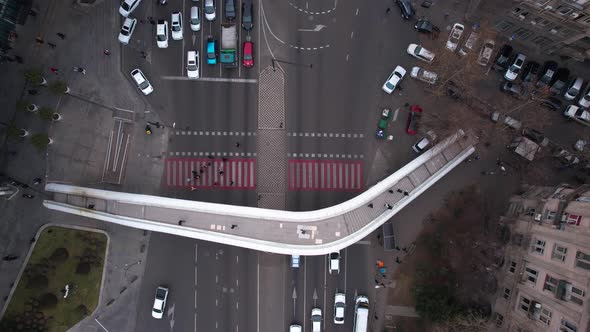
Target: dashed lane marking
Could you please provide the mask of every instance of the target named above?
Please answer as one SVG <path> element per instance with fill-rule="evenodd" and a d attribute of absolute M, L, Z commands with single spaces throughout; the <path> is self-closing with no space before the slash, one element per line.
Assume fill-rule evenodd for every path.
<path fill-rule="evenodd" d="M 194 130 L 190 131 L 184 130 L 177 130 L 172 132 L 173 135 L 184 136 L 182 135 L 189 136 L 245 136 L 257 136 L 257 132 L 253 132 L 227 131 L 210 131 Z"/>
<path fill-rule="evenodd" d="M 211 156 L 218 157 L 256 157 L 258 153 L 254 152 L 214 152 L 202 151 L 198 152 L 188 151 L 174 151 L 167 153 L 172 157 L 176 156 L 176 157 L 180 156 L 185 157 L 185 156 L 192 157 L 190 156 L 197 157 L 207 157 Z"/>
<path fill-rule="evenodd" d="M 221 82 L 228 83 L 250 83 L 254 84 L 258 83 L 258 79 L 250 79 L 228 78 L 218 78 L 202 77 L 198 79 L 194 80 L 184 76 L 163 76 L 160 78 L 167 80 L 184 80 L 188 81 L 189 80 L 198 82 L 199 81 Z"/>
<path fill-rule="evenodd" d="M 315 158 L 344 159 L 364 159 L 364 155 L 362 154 L 342 154 L 314 153 L 287 153 L 287 157 L 292 158 Z"/>
<path fill-rule="evenodd" d="M 315 138 L 313 137 L 322 138 L 347 138 L 360 139 L 364 138 L 364 134 L 360 133 L 330 133 L 322 132 L 324 133 L 306 132 L 289 132 L 288 131 L 287 136 L 298 137 L 296 136 L 303 137 L 310 137 Z"/>

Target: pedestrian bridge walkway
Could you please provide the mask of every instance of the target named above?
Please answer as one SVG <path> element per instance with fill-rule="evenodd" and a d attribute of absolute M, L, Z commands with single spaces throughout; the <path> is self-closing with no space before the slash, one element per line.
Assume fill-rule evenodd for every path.
<path fill-rule="evenodd" d="M 342 249 L 362 239 L 384 223 L 454 168 L 475 151 L 476 138 L 460 131 L 424 153 L 394 173 L 352 199 L 330 207 L 312 211 L 294 212 L 193 201 L 146 195 L 125 193 L 51 183 L 46 184 L 46 191 L 54 193 L 52 198 L 43 202 L 47 208 L 132 227 L 167 233 L 258 250 L 284 254 L 321 255 Z M 177 224 L 182 219 L 182 225 Z"/>

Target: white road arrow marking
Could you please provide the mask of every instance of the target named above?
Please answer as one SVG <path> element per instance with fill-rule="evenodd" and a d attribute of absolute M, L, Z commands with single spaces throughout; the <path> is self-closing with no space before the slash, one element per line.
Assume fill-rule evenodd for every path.
<path fill-rule="evenodd" d="M 317 32 L 321 30 L 326 27 L 328 26 L 322 25 L 316 25 L 314 29 L 298 29 L 298 31 L 304 31 L 313 32 Z"/>

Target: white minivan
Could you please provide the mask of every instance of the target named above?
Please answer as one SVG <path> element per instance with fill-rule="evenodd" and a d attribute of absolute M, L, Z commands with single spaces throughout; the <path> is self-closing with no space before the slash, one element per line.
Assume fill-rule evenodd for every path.
<path fill-rule="evenodd" d="M 200 31 L 201 27 L 201 17 L 200 8 L 196 6 L 192 6 L 190 12 L 190 27 L 192 31 Z"/>

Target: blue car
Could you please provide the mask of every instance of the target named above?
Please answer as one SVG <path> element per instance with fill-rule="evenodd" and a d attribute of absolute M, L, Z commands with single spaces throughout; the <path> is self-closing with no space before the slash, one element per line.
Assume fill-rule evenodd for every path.
<path fill-rule="evenodd" d="M 207 64 L 211 65 L 215 65 L 217 62 L 217 41 L 211 38 L 208 38 L 207 43 Z"/>

